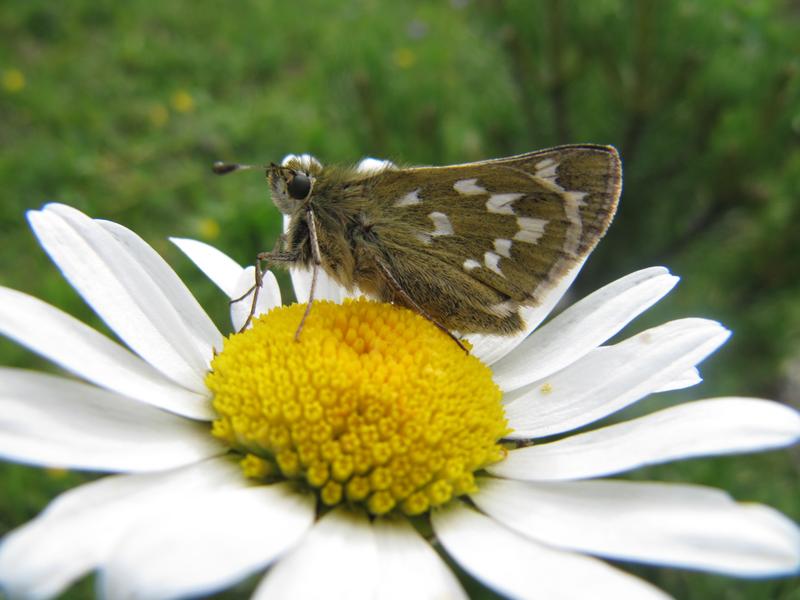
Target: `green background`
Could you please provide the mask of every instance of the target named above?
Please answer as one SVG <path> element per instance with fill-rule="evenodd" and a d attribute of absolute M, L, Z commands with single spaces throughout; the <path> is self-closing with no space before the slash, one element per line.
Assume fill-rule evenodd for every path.
<path fill-rule="evenodd" d="M 368 155 L 410 164 L 446 164 L 502 156 L 563 143 L 609 143 L 618 146 L 624 161 L 624 191 L 617 219 L 576 283 L 573 299 L 634 269 L 662 263 L 683 278 L 677 289 L 627 330 L 626 334 L 672 318 L 697 315 L 719 320 L 734 331 L 733 339 L 701 367 L 706 382 L 685 392 L 660 395 L 633 409 L 634 414 L 690 398 L 737 394 L 774 398 L 797 406 L 800 399 L 800 7 L 792 1 L 543 1 L 335 2 L 325 1 L 215 2 L 1 1 L 0 9 L 0 284 L 34 294 L 103 329 L 102 325 L 48 261 L 26 226 L 24 211 L 57 200 L 134 229 L 168 259 L 222 327 L 228 327 L 226 300 L 166 239 L 171 234 L 210 241 L 243 264 L 273 245 L 279 221 L 260 173 L 214 178 L 208 167 L 216 159 L 261 163 L 279 160 L 289 152 L 312 152 L 324 162 L 352 163 Z M 767 502 L 799 520 L 797 450 L 690 462 L 639 470 L 631 477 L 697 482 L 727 488 L 737 499 Z M 623 565 L 680 598 L 800 598 L 798 580 L 745 581 L 675 570 Z M 85 478 L 81 475 L 0 465 L 0 533 L 31 519 L 57 492 Z M 51 366 L 2 338 L 0 364 L 47 369 Z M 65 596 L 90 597 L 93 583 L 88 577 Z M 465 578 L 475 597 L 494 597 Z M 220 596 L 241 597 L 245 585 Z"/>

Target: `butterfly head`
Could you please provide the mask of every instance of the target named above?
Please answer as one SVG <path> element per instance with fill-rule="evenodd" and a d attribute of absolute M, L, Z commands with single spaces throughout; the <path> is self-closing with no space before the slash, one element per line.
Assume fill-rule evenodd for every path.
<path fill-rule="evenodd" d="M 287 156 L 280 165 L 271 164 L 267 169 L 267 176 L 272 194 L 272 199 L 277 208 L 284 214 L 291 215 L 300 207 L 306 203 L 312 192 L 317 175 L 321 172 L 322 166 L 318 161 L 309 155 L 305 154 L 300 156 L 292 155 Z"/>

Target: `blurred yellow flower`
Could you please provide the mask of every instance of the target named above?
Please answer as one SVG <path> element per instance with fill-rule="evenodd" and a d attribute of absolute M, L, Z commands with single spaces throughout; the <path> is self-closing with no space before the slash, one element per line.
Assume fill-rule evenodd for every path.
<path fill-rule="evenodd" d="M 14 68 L 5 69 L 2 74 L 2 85 L 4 89 L 9 92 L 14 93 L 21 91 L 26 85 L 26 79 L 23 73 L 19 70 Z"/>
<path fill-rule="evenodd" d="M 220 233 L 220 225 L 214 218 L 207 217 L 200 220 L 197 225 L 198 232 L 201 237 L 207 240 L 212 240 L 217 239 Z"/>
<path fill-rule="evenodd" d="M 174 110 L 181 113 L 191 112 L 194 109 L 195 105 L 193 97 L 185 90 L 178 90 L 171 96 L 171 104 Z"/>
<path fill-rule="evenodd" d="M 406 47 L 398 48 L 393 52 L 393 60 L 396 66 L 402 69 L 407 69 L 414 65 L 416 61 L 416 55 L 412 50 Z"/>
<path fill-rule="evenodd" d="M 65 478 L 69 472 L 67 469 L 59 467 L 51 467 L 46 469 L 46 473 L 48 477 L 55 480 L 59 480 Z"/>

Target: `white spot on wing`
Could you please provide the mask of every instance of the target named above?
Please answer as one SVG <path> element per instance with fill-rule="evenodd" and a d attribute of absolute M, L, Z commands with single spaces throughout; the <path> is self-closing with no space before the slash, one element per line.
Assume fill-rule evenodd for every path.
<path fill-rule="evenodd" d="M 501 194 L 492 194 L 486 203 L 487 210 L 492 213 L 512 215 L 515 214 L 512 203 L 524 195 L 521 193 L 505 193 Z"/>
<path fill-rule="evenodd" d="M 419 196 L 420 189 L 418 188 L 406 194 L 395 202 L 394 207 L 403 207 L 410 206 L 418 204 L 422 202 L 421 198 Z"/>
<path fill-rule="evenodd" d="M 486 193 L 486 189 L 480 186 L 476 185 L 477 178 L 471 178 L 473 179 L 458 180 L 453 184 L 453 188 L 462 195 L 477 195 Z"/>
<path fill-rule="evenodd" d="M 430 245 L 432 242 L 432 238 L 430 234 L 426 233 L 417 233 L 416 235 L 417 239 L 421 241 L 423 244 Z"/>
<path fill-rule="evenodd" d="M 558 164 L 555 160 L 548 158 L 539 162 L 534 165 L 535 171 L 534 176 L 549 181 L 552 185 L 557 186 L 556 180 Z"/>
<path fill-rule="evenodd" d="M 454 231 L 447 215 L 441 212 L 432 212 L 427 216 L 433 221 L 435 229 L 430 235 L 433 236 L 453 235 Z"/>
<path fill-rule="evenodd" d="M 504 275 L 499 267 L 500 255 L 494 252 L 488 251 L 484 254 L 484 262 L 486 267 L 501 276 L 505 276 Z"/>
<path fill-rule="evenodd" d="M 589 193 L 582 191 L 568 191 L 564 193 L 565 200 L 578 203 L 579 205 L 583 205 L 583 198 Z"/>
<path fill-rule="evenodd" d="M 547 158 L 535 163 L 534 167 L 537 172 L 544 170 L 557 165 L 556 161 L 551 158 Z"/>
<path fill-rule="evenodd" d="M 507 258 L 510 258 L 510 251 L 512 244 L 512 240 L 500 238 L 494 239 L 494 244 L 495 252 Z"/>
<path fill-rule="evenodd" d="M 535 245 L 542 236 L 549 221 L 535 218 L 517 217 L 517 223 L 519 230 L 512 239 L 519 241 Z"/>
<path fill-rule="evenodd" d="M 559 164 L 553 159 L 549 158 L 537 162 L 534 166 L 534 171 L 532 175 L 535 181 L 547 189 L 554 192 L 561 193 L 565 191 L 563 187 L 557 183 L 557 171 Z"/>
<path fill-rule="evenodd" d="M 479 262 L 474 259 L 470 258 L 471 259 L 466 259 L 463 264 L 463 267 L 465 271 L 470 271 L 481 266 Z"/>
<path fill-rule="evenodd" d="M 580 208 L 583 204 L 583 199 L 587 194 L 586 192 L 572 191 L 567 191 L 562 194 L 565 201 L 565 214 L 570 223 L 565 234 L 564 250 L 573 255 L 577 254 L 580 246 L 580 240 L 582 233 L 582 224 L 580 214 Z"/>

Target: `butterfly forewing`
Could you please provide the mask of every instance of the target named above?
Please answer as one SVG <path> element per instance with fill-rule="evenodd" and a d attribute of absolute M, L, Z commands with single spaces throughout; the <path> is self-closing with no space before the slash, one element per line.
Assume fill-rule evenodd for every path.
<path fill-rule="evenodd" d="M 613 217 L 620 191 L 620 161 L 614 148 L 599 146 L 568 146 L 507 158 L 447 167 L 425 167 L 409 169 L 388 169 L 376 174 L 367 185 L 369 197 L 380 200 L 382 214 L 372 217 L 391 272 L 417 302 L 448 327 L 464 331 L 512 332 L 522 327 L 517 311 L 520 305 L 538 305 L 545 293 L 595 246 Z"/>

